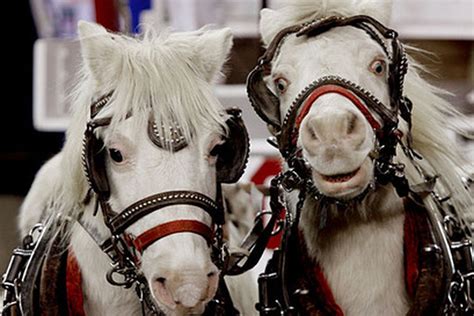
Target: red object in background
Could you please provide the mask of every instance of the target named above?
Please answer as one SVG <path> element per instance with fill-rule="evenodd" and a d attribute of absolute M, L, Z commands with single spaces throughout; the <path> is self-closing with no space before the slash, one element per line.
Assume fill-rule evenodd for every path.
<path fill-rule="evenodd" d="M 267 158 L 263 163 L 254 175 L 252 176 L 251 181 L 257 185 L 267 184 L 268 180 L 272 178 L 276 175 L 281 171 L 281 160 L 277 158 Z M 282 236 L 282 231 L 276 235 L 271 237 L 266 248 L 273 249 L 277 248 L 280 244 Z M 281 214 L 281 218 L 284 219 L 285 214 L 283 211 Z M 265 209 L 267 202 L 263 201 L 263 206 Z"/>
<path fill-rule="evenodd" d="M 110 31 L 117 32 L 119 31 L 119 18 L 118 9 L 116 5 L 116 0 L 94 0 L 95 4 L 96 22 L 100 24 Z"/>

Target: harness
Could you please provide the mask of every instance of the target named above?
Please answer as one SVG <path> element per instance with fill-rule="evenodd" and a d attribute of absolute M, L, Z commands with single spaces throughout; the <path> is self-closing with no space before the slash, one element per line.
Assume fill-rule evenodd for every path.
<path fill-rule="evenodd" d="M 442 179 L 430 176 L 416 160 L 423 158 L 411 148 L 411 115 L 412 103 L 403 93 L 404 77 L 407 71 L 408 63 L 403 47 L 399 41 L 397 33 L 369 16 L 359 15 L 350 17 L 332 16 L 285 28 L 276 35 L 247 79 L 248 96 L 255 111 L 271 128 L 275 137 L 269 141 L 277 147 L 289 168 L 274 178 L 271 184 L 271 195 L 272 217 L 277 217 L 286 209 L 282 192 L 299 191 L 295 214 L 286 211 L 284 222 L 280 223 L 284 232 L 281 245 L 267 265 L 266 272 L 259 276 L 260 301 L 257 307 L 261 315 L 296 315 L 303 312 L 298 310 L 297 297 L 305 293 L 306 289 L 290 285 L 294 267 L 288 263 L 294 256 L 291 249 L 298 234 L 297 228 L 301 210 L 306 199 L 313 198 L 317 201 L 320 229 L 327 225 L 328 207 L 348 208 L 362 200 L 379 185 L 392 184 L 400 197 L 406 197 L 423 207 L 421 212 L 428 220 L 428 233 L 421 241 L 421 272 L 419 279 L 426 286 L 418 289 L 411 313 L 418 315 L 421 297 L 425 297 L 428 291 L 434 291 L 433 297 L 438 297 L 442 303 L 435 314 L 458 315 L 474 311 L 474 252 L 472 244 L 472 232 L 449 197 L 439 192 L 449 192 L 443 185 Z M 284 117 L 280 117 L 279 99 L 265 84 L 264 77 L 271 73 L 272 63 L 285 40 L 291 36 L 310 38 L 340 26 L 350 26 L 363 30 L 380 45 L 390 61 L 388 83 L 391 106 L 386 106 L 368 90 L 345 78 L 333 75 L 318 78 L 299 93 Z M 350 201 L 340 200 L 326 196 L 317 189 L 311 178 L 311 167 L 304 158 L 296 143 L 299 126 L 315 100 L 326 93 L 337 93 L 351 100 L 373 128 L 376 139 L 375 150 L 368 155 L 373 159 L 375 179 L 364 192 Z M 393 162 L 397 145 L 401 147 L 424 181 L 416 186 L 410 186 L 404 172 L 405 165 Z M 398 129 L 398 118 L 399 114 L 408 124 L 409 129 L 406 146 L 401 140 L 403 135 Z M 430 271 L 443 280 L 437 282 L 429 275 Z M 382 124 L 371 113 L 376 113 Z"/>
<path fill-rule="evenodd" d="M 111 237 L 99 244 L 100 248 L 107 254 L 113 263 L 113 267 L 107 275 L 107 279 L 112 285 L 123 286 L 127 288 L 135 284 L 139 298 L 154 314 L 160 313 L 151 300 L 150 291 L 146 281 L 139 269 L 139 261 L 136 256 L 136 252 L 142 253 L 150 245 L 160 239 L 176 233 L 189 232 L 202 236 L 212 248 L 212 259 L 221 270 L 224 265 L 223 257 L 224 249 L 222 226 L 224 222 L 224 211 L 220 183 L 233 183 L 238 180 L 244 171 L 248 159 L 249 145 L 248 135 L 240 115 L 240 110 L 234 108 L 227 110 L 229 118 L 226 122 L 229 131 L 226 142 L 221 149 L 232 153 L 219 156 L 216 164 L 217 184 L 217 196 L 215 200 L 198 192 L 185 190 L 161 192 L 143 199 L 134 203 L 119 213 L 114 212 L 108 202 L 110 192 L 105 165 L 105 154 L 103 150 L 103 141 L 94 134 L 96 129 L 110 124 L 111 118 L 94 118 L 111 98 L 109 93 L 91 105 L 91 119 L 87 125 L 84 138 L 83 159 L 86 176 L 92 189 L 96 193 L 98 204 L 104 216 L 105 223 L 111 232 Z M 210 215 L 216 229 L 196 220 L 178 220 L 165 223 L 154 227 L 134 238 L 125 232 L 128 227 L 151 212 L 155 212 L 172 205 L 190 205 L 198 207 Z M 175 123 L 169 130 L 169 137 L 166 133 L 166 128 L 162 127 L 160 131 L 150 116 L 148 127 L 148 134 L 153 143 L 159 147 L 177 152 L 187 146 L 179 126 Z M 214 301 L 228 303 L 231 297 Z"/>
<path fill-rule="evenodd" d="M 108 282 L 113 285 L 128 288 L 134 286 L 138 297 L 141 302 L 143 314 L 163 314 L 153 302 L 147 282 L 140 270 L 139 255 L 150 245 L 160 239 L 177 233 L 188 232 L 202 236 L 212 248 L 212 260 L 222 271 L 216 296 L 207 306 L 206 315 L 231 315 L 238 314 L 233 305 L 223 278 L 225 274 L 239 274 L 254 266 L 258 260 L 251 260 L 239 267 L 238 263 L 247 256 L 240 253 L 234 254 L 229 253 L 223 240 L 224 207 L 220 184 L 236 182 L 244 171 L 248 159 L 249 149 L 249 137 L 241 116 L 241 110 L 234 108 L 225 111 L 229 117 L 226 122 L 228 131 L 226 142 L 222 144 L 216 164 L 217 184 L 215 200 L 199 192 L 185 190 L 161 192 L 137 201 L 120 212 L 113 210 L 108 201 L 110 196 L 110 187 L 106 171 L 104 143 L 101 138 L 96 136 L 96 130 L 109 125 L 112 121 L 112 117 L 96 118 L 112 97 L 113 92 L 109 92 L 90 105 L 90 119 L 86 127 L 83 142 L 83 161 L 84 171 L 90 187 L 85 203 L 91 203 L 93 192 L 96 197 L 95 215 L 100 207 L 104 221 L 110 232 L 110 236 L 103 241 L 95 234 L 79 219 L 79 223 L 111 260 L 111 268 L 106 276 Z M 54 232 L 57 227 L 50 222 L 56 222 L 51 219 L 44 224 L 37 227 L 41 232 L 37 239 L 31 235 L 27 236 L 22 247 L 15 249 L 9 266 L 1 282 L 5 290 L 3 315 L 13 315 L 16 311 L 26 315 L 23 310 L 36 311 L 31 299 L 24 299 L 25 291 L 33 296 L 38 295 L 25 290 L 26 286 L 37 279 L 43 251 L 49 242 L 50 232 Z M 176 220 L 156 226 L 135 237 L 126 232 L 127 228 L 148 214 L 159 211 L 168 205 L 194 205 L 209 214 L 213 222 L 211 226 L 196 220 Z M 171 127 L 159 129 L 151 116 L 147 128 L 149 138 L 158 147 L 176 152 L 188 146 L 179 125 L 175 123 Z M 58 221 L 71 221 L 58 215 Z M 255 242 L 247 240 L 247 244 L 253 246 Z M 259 231 L 259 225 L 254 231 Z"/>

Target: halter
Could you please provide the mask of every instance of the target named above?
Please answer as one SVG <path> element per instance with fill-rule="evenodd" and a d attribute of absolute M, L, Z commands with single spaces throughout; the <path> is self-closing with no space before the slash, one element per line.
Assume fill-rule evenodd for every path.
<path fill-rule="evenodd" d="M 267 265 L 266 271 L 259 278 L 260 301 L 257 307 L 261 315 L 296 315 L 296 311 L 291 302 L 291 297 L 299 294 L 287 292 L 286 261 L 287 244 L 297 228 L 301 210 L 308 195 L 317 200 L 320 207 L 320 228 L 325 228 L 327 219 L 327 205 L 348 207 L 364 198 L 376 186 L 372 183 L 364 192 L 350 201 L 341 201 L 324 195 L 315 186 L 312 180 L 310 166 L 302 156 L 301 149 L 297 147 L 298 130 L 302 121 L 316 99 L 327 93 L 337 93 L 350 100 L 366 119 L 374 131 L 377 143 L 370 157 L 374 160 L 375 172 L 375 183 L 381 185 L 392 183 L 400 197 L 408 196 L 421 205 L 426 205 L 426 215 L 430 223 L 430 244 L 422 250 L 428 266 L 424 271 L 425 280 L 439 265 L 444 273 L 446 287 L 441 289 L 443 296 L 443 313 L 450 315 L 474 311 L 474 253 L 472 243 L 472 233 L 467 224 L 451 202 L 435 191 L 436 179 L 428 176 L 423 168 L 414 160 L 422 158 L 411 147 L 411 102 L 403 93 L 404 77 L 407 71 L 407 59 L 395 31 L 387 28 L 375 19 L 362 15 L 350 17 L 333 16 L 285 28 L 275 36 L 247 80 L 247 92 L 252 105 L 257 114 L 272 128 L 275 141 L 271 140 L 278 149 L 290 168 L 273 178 L 271 192 L 272 218 L 280 215 L 285 206 L 281 191 L 300 191 L 295 214 L 287 212 L 283 224 L 283 237 L 281 245 Z M 283 118 L 280 117 L 279 99 L 266 85 L 263 77 L 271 74 L 272 62 L 279 53 L 284 42 L 290 35 L 313 37 L 339 26 L 351 26 L 365 31 L 374 41 L 380 45 L 390 61 L 388 83 L 390 99 L 390 106 L 384 105 L 369 91 L 345 78 L 337 76 L 328 76 L 317 79 L 300 92 Z M 392 162 L 398 143 L 405 153 L 425 181 L 415 186 L 410 187 L 404 173 L 404 165 Z M 398 129 L 398 114 L 408 123 L 407 146 L 401 142 L 401 133 Z M 381 122 L 373 116 L 372 112 L 376 113 Z M 388 41 L 392 44 L 388 48 L 384 41 Z"/>

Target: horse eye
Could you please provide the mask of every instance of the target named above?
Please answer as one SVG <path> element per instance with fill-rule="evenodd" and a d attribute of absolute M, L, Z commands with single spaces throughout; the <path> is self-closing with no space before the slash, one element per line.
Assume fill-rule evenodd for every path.
<path fill-rule="evenodd" d="M 383 75 L 385 73 L 386 69 L 386 62 L 383 60 L 381 60 L 377 59 L 371 63 L 370 68 L 369 68 L 371 72 L 379 76 Z"/>
<path fill-rule="evenodd" d="M 276 79 L 275 78 L 274 83 L 276 88 L 279 94 L 281 94 L 285 93 L 287 89 L 289 84 L 287 79 L 280 77 Z"/>
<path fill-rule="evenodd" d="M 124 162 L 123 161 L 124 159 L 122 153 L 118 150 L 114 148 L 110 148 L 109 150 L 109 154 L 112 160 L 118 163 Z"/>

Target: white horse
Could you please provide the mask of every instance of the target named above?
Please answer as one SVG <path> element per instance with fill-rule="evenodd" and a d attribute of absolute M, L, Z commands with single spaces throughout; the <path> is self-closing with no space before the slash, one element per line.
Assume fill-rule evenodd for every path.
<path fill-rule="evenodd" d="M 94 216 L 94 195 L 91 202 L 84 202 L 91 195 L 81 159 L 85 126 L 91 117 L 91 102 L 113 91 L 103 108 L 99 108 L 93 120 L 112 119 L 108 124 L 98 127 L 94 132 L 105 144 L 98 149 L 105 153 L 104 167 L 110 188 L 110 196 L 107 201 L 111 209 L 118 212 L 147 197 L 167 191 L 184 190 L 197 192 L 216 200 L 216 164 L 219 158 L 215 149 L 224 142 L 227 131 L 226 121 L 228 116 L 212 92 L 211 84 L 219 74 L 232 46 L 232 36 L 229 29 L 196 31 L 187 33 L 162 33 L 158 35 L 149 30 L 140 40 L 109 32 L 102 27 L 91 23 L 80 22 L 79 31 L 83 63 L 82 76 L 73 95 L 73 114 L 63 150 L 41 168 L 22 206 L 19 221 L 20 229 L 23 235 L 49 211 L 56 211 L 75 219 L 80 219 L 90 234 L 86 233 L 82 225 L 75 224 L 70 231 L 70 248 L 75 256 L 82 275 L 83 307 L 86 315 L 140 315 L 141 306 L 134 290 L 113 286 L 107 282 L 105 276 L 110 267 L 110 260 L 99 248 L 90 235 L 103 239 L 110 235 L 101 211 Z M 145 277 L 155 304 L 167 315 L 201 314 L 215 294 L 218 286 L 219 270 L 213 262 L 208 241 L 198 233 L 181 232 L 167 236 L 148 245 L 139 256 L 140 271 Z M 176 203 L 148 214 L 126 228 L 126 232 L 132 236 L 138 236 L 154 227 L 174 221 L 199 222 L 210 228 L 214 219 L 200 207 Z M 230 288 L 239 288 L 243 292 L 230 294 L 240 299 L 235 305 L 243 315 L 253 315 L 256 298 L 256 286 L 241 286 L 233 284 Z M 147 130 L 150 117 L 154 118 L 155 132 L 161 132 L 162 149 L 152 141 Z M 248 276 L 228 278 L 229 283 L 240 284 Z M 188 145 L 182 149 L 174 147 L 167 151 L 174 144 L 170 140 L 176 142 L 185 141 Z M 179 136 L 167 131 L 167 127 L 173 127 Z"/>
<path fill-rule="evenodd" d="M 331 296 L 337 305 L 338 315 L 398 315 L 406 315 L 412 304 L 412 297 L 406 292 L 404 260 L 404 230 L 406 213 L 403 202 L 391 184 L 377 185 L 371 190 L 374 180 L 375 128 L 367 117 L 371 116 L 375 124 L 384 124 L 383 118 L 370 107 L 368 116 L 354 104 L 361 102 L 360 97 L 351 97 L 332 87 L 335 91 L 324 92 L 304 104 L 307 111 L 298 121 L 295 144 L 306 161 L 311 180 L 322 197 L 349 203 L 352 207 L 328 207 L 327 215 L 315 199 L 308 196 L 301 210 L 299 226 L 311 265 L 320 267 Z M 275 111 L 263 109 L 272 132 L 278 131 L 278 117 L 285 119 L 295 100 L 306 93 L 308 85 L 325 76 L 338 76 L 363 87 L 386 106 L 391 105 L 388 84 L 390 60 L 381 45 L 363 29 L 350 26 L 342 26 L 324 30 L 321 34 L 296 36 L 291 33 L 280 42 L 270 63 L 264 66 L 263 78 L 265 85 L 276 97 L 279 107 Z M 433 175 L 438 175 L 450 192 L 451 200 L 466 218 L 472 219 L 474 214 L 472 197 L 463 184 L 459 172 L 464 164 L 454 145 L 445 134 L 449 116 L 461 116 L 441 97 L 445 92 L 431 85 L 422 78 L 423 67 L 409 57 L 409 66 L 405 81 L 404 93 L 413 102 L 412 125 L 412 148 L 425 158 L 418 162 Z M 285 28 L 331 16 L 351 17 L 357 15 L 369 15 L 386 25 L 389 21 L 391 6 L 389 1 L 319 0 L 290 1 L 278 10 L 263 9 L 261 13 L 260 29 L 263 41 L 267 47 L 279 32 Z M 410 184 L 423 183 L 422 179 L 398 143 L 394 160 L 407 166 L 405 172 Z M 399 130 L 404 134 L 401 143 L 408 147 L 408 124 L 400 118 Z M 297 209 L 298 193 L 290 193 L 287 200 L 293 213 Z M 388 55 L 392 50 L 389 39 L 381 37 L 381 41 L 388 47 Z M 352 199 L 363 199 L 352 203 Z"/>

